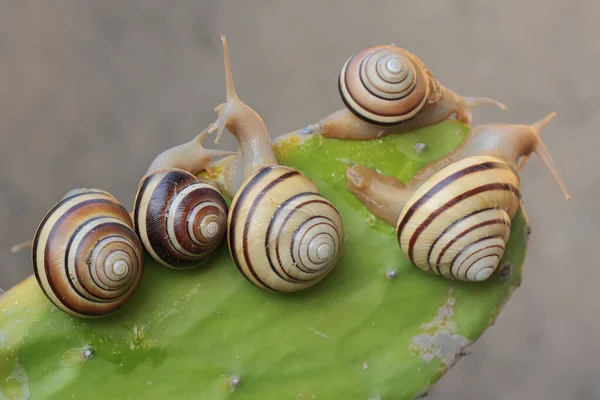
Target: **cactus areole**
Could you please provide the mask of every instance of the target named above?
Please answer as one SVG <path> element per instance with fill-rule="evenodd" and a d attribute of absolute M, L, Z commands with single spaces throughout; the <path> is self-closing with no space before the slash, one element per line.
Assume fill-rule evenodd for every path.
<path fill-rule="evenodd" d="M 412 265 L 399 248 L 394 228 L 373 215 L 347 188 L 345 172 L 348 165 L 360 164 L 407 183 L 422 167 L 445 156 L 463 142 L 469 126 L 450 120 L 422 129 L 369 141 L 344 141 L 313 134 L 311 127 L 278 137 L 273 142 L 278 163 L 295 168 L 314 181 L 321 193 L 335 205 L 344 221 L 344 250 L 338 264 L 320 283 L 306 290 L 292 293 L 274 293 L 260 289 L 248 282 L 235 268 L 225 242 L 204 266 L 184 271 L 166 269 L 147 256 L 143 280 L 134 298 L 115 314 L 97 319 L 82 319 L 64 313 L 47 300 L 32 276 L 0 296 L 0 399 L 302 399 L 411 399 L 426 393 L 495 320 L 503 306 L 521 280 L 529 227 L 522 205 L 516 213 L 500 268 L 485 282 L 463 282 L 425 273 Z M 221 162 L 213 163 L 212 173 L 221 174 Z"/>

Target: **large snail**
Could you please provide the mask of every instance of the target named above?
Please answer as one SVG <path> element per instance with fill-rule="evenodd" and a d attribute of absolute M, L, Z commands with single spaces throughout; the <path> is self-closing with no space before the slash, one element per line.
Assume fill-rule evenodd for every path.
<path fill-rule="evenodd" d="M 349 167 L 346 175 L 349 189 L 371 212 L 396 228 L 398 241 L 403 252 L 415 266 L 426 272 L 464 281 L 482 281 L 488 279 L 497 268 L 502 257 L 510 232 L 511 222 L 520 205 L 520 180 L 517 172 L 520 159 L 522 169 L 531 153 L 535 152 L 559 185 L 566 198 L 570 200 L 570 195 L 540 137 L 539 133 L 556 114 L 552 113 L 531 126 L 512 124 L 493 124 L 474 127 L 461 147 L 446 158 L 425 168 L 406 186 L 394 178 L 381 175 L 370 169 L 360 165 Z"/>
<path fill-rule="evenodd" d="M 233 82 L 226 38 L 222 36 L 224 52 L 227 101 L 214 109 L 220 114 L 212 129 L 218 129 L 217 143 L 226 127 L 236 137 L 242 154 L 234 158 L 225 171 L 226 190 L 233 198 L 228 219 L 228 243 L 231 256 L 240 272 L 257 287 L 276 292 L 292 292 L 302 290 L 314 285 L 325 277 L 335 265 L 342 251 L 344 237 L 342 220 L 334 205 L 322 196 L 313 182 L 296 170 L 278 164 L 274 153 L 266 126 L 261 117 L 237 97 Z"/>
<path fill-rule="evenodd" d="M 467 124 L 472 122 L 471 106 L 490 104 L 505 109 L 505 105 L 486 97 L 463 97 L 444 87 L 434 77 L 420 59 L 406 50 L 392 45 L 381 45 L 364 49 L 348 59 L 342 68 L 338 80 L 339 92 L 346 107 L 331 114 L 319 122 L 319 132 L 326 137 L 361 140 L 378 138 L 394 133 L 399 133 L 438 123 L 454 114 L 457 120 Z"/>
<path fill-rule="evenodd" d="M 104 316 L 116 312 L 133 296 L 140 284 L 143 275 L 144 261 L 142 244 L 133 230 L 133 225 L 127 210 L 109 193 L 95 189 L 75 189 L 66 194 L 46 215 L 37 229 L 32 244 L 32 257 L 34 273 L 40 287 L 49 300 L 65 312 L 79 317 L 90 318 Z"/>
<path fill-rule="evenodd" d="M 237 154 L 231 152 L 206 149 L 201 144 L 210 130 L 210 126 L 193 140 L 168 150 L 157 156 L 140 182 L 136 196 L 133 214 L 136 230 L 147 252 L 159 263 L 172 269 L 185 269 L 199 266 L 205 263 L 213 252 L 222 242 L 225 236 L 228 207 L 221 193 L 211 184 L 198 181 L 194 175 L 209 168 L 210 157 Z"/>

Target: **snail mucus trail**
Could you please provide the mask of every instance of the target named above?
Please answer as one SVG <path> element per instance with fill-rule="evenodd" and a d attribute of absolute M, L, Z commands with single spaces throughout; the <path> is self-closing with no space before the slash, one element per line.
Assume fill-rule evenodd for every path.
<path fill-rule="evenodd" d="M 467 138 L 459 148 L 448 156 L 424 168 L 409 182 L 405 185 L 395 178 L 382 175 L 364 166 L 356 165 L 349 167 L 346 172 L 348 188 L 372 213 L 396 228 L 398 241 L 402 250 L 414 265 L 426 272 L 464 281 L 482 281 L 488 279 L 497 268 L 504 251 L 510 232 L 511 223 L 521 203 L 520 182 L 517 171 L 525 165 L 531 153 L 536 153 L 555 180 L 568 201 L 570 195 L 551 157 L 539 136 L 540 132 L 556 114 L 552 113 L 530 126 L 515 124 L 490 124 L 473 127 Z"/>
<path fill-rule="evenodd" d="M 464 97 L 441 85 L 419 58 L 405 49 L 390 45 L 380 45 L 364 49 L 351 56 L 342 67 L 338 80 L 339 93 L 346 107 L 327 116 L 318 123 L 315 132 L 331 138 L 358 140 L 374 139 L 438 123 L 454 115 L 456 120 L 468 124 L 472 121 L 471 107 L 482 105 L 493 105 L 502 109 L 507 109 L 504 104 L 486 97 Z"/>
<path fill-rule="evenodd" d="M 259 114 L 239 99 L 234 87 L 226 38 L 222 36 L 226 85 L 226 102 L 216 107 L 218 118 L 211 129 L 218 130 L 216 142 L 220 140 L 225 128 L 234 135 L 238 142 L 241 155 L 234 157 L 224 169 L 225 189 L 233 198 L 228 219 L 228 243 L 231 256 L 240 273 L 259 288 L 275 292 L 293 292 L 303 290 L 321 281 L 332 269 L 341 255 L 344 236 L 342 220 L 335 206 L 322 196 L 314 183 L 295 169 L 278 164 L 267 128 Z"/>

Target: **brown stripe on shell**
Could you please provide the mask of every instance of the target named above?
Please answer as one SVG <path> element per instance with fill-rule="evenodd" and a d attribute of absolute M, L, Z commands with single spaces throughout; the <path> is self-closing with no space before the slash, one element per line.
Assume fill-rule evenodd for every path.
<path fill-rule="evenodd" d="M 225 234 L 219 235 L 221 239 L 205 246 L 194 243 L 188 232 L 188 212 L 193 210 L 202 201 L 204 196 L 223 208 L 222 216 L 223 226 L 226 222 L 227 205 L 221 194 L 215 189 L 207 187 L 197 181 L 194 175 L 182 170 L 160 170 L 143 180 L 141 185 L 134 209 L 136 222 L 145 217 L 146 227 L 146 232 L 139 232 L 139 224 L 136 224 L 136 228 L 145 246 L 149 246 L 162 263 L 172 268 L 190 268 L 200 265 L 206 261 L 210 252 L 219 246 Z M 198 185 L 198 189 L 192 190 L 183 198 L 175 215 L 170 215 L 170 207 L 172 202 L 181 191 L 189 187 L 191 185 Z M 169 235 L 168 218 L 173 218 L 175 237 Z M 147 210 L 145 215 L 140 215 L 142 204 L 147 204 Z M 183 249 L 194 255 L 184 254 L 179 250 L 174 241 Z M 206 214 L 207 209 L 197 214 L 201 216 Z M 217 206 L 208 208 L 215 210 Z"/>
<path fill-rule="evenodd" d="M 58 280 L 57 270 L 66 269 L 66 265 L 63 265 L 64 258 L 55 250 L 64 247 L 65 238 L 74 230 L 70 227 L 79 225 L 82 220 L 88 219 L 88 216 L 94 214 L 103 216 L 112 214 L 119 215 L 124 218 L 127 214 L 126 210 L 117 203 L 110 200 L 102 199 L 91 199 L 76 204 L 64 212 L 56 222 L 50 231 L 45 241 L 44 260 L 44 268 L 50 288 L 58 299 L 65 299 L 62 303 L 66 307 L 77 313 L 91 316 L 104 314 L 77 310 L 68 302 L 70 292 L 77 292 L 71 280 L 67 278 L 68 287 Z M 99 212 L 99 207 L 106 207 L 106 212 Z M 91 208 L 97 208 L 96 212 L 92 213 Z M 73 218 L 76 214 L 80 218 Z M 65 270 L 66 274 L 68 278 L 68 272 Z"/>
<path fill-rule="evenodd" d="M 409 241 L 409 258 L 414 264 L 414 246 L 420 235 L 427 227 L 448 209 L 464 200 L 481 193 L 489 191 L 511 191 L 518 197 L 520 197 L 518 189 L 511 184 L 499 183 L 493 183 L 491 184 L 485 184 L 458 195 L 444 204 L 429 215 L 426 220 L 422 222 L 419 226 L 413 233 Z"/>
<path fill-rule="evenodd" d="M 130 296 L 129 289 L 134 283 L 140 271 L 139 261 L 143 256 L 142 252 L 127 244 L 128 249 L 123 251 L 128 254 L 131 263 L 129 271 L 125 279 L 118 281 L 112 281 L 119 284 L 109 289 L 99 288 L 99 283 L 109 286 L 110 282 L 105 282 L 100 278 L 101 282 L 96 281 L 91 271 L 92 265 L 89 261 L 95 244 L 99 242 L 99 238 L 105 239 L 119 237 L 126 238 L 129 243 L 135 243 L 135 234 L 124 226 L 113 222 L 98 225 L 93 231 L 88 232 L 81 241 L 76 251 L 75 260 L 77 279 L 86 291 L 102 301 L 112 302 L 125 296 L 125 300 Z M 126 243 L 120 242 L 115 242 L 108 250 L 117 246 L 122 246 Z M 83 295 L 81 296 L 93 300 L 90 296 Z M 67 261 L 68 254 L 65 254 L 65 261 Z"/>
<path fill-rule="evenodd" d="M 32 245 L 33 250 L 32 253 L 32 261 L 34 273 L 36 279 L 41 289 L 45 294 L 45 289 L 39 276 L 38 270 L 38 266 L 37 253 L 35 250 L 39 247 L 40 235 L 44 228 L 48 220 L 56 211 L 59 208 L 68 200 L 72 200 L 73 198 L 78 197 L 89 194 L 91 192 L 80 192 L 71 196 L 64 198 L 48 211 L 38 226 L 35 233 Z M 97 193 L 103 194 L 105 193 L 101 191 L 97 191 Z"/>
<path fill-rule="evenodd" d="M 401 56 L 414 66 L 415 80 L 415 87 L 405 95 L 394 99 L 387 99 L 370 90 L 364 83 L 362 75 L 362 65 L 381 51 L 387 51 L 386 46 L 376 46 L 377 48 L 366 49 L 356 54 L 347 61 L 341 71 L 338 80 L 338 90 L 346 108 L 359 118 L 371 124 L 379 126 L 395 126 L 400 124 L 407 119 L 413 116 L 424 106 L 428 96 L 429 84 L 429 75 L 418 60 L 411 59 L 411 54 L 407 52 Z M 391 104 L 383 107 L 389 109 L 387 112 L 382 110 L 381 105 L 377 110 L 362 102 L 350 83 L 350 75 L 353 75 L 353 79 L 358 79 L 359 83 L 359 90 L 365 90 L 365 95 L 369 94 L 374 97 L 384 102 L 395 103 L 402 103 L 401 107 L 397 106 L 393 108 Z M 387 122 L 376 120 L 366 115 L 361 109 L 374 115 L 388 118 L 391 117 L 397 117 L 393 121 Z M 356 109 L 346 97 L 345 89 L 348 95 L 360 109 Z M 356 66 L 357 59 L 361 59 L 360 63 Z M 411 102 L 407 101 L 411 98 L 416 98 Z M 386 80 L 378 74 L 379 79 Z"/>
<path fill-rule="evenodd" d="M 50 301 L 54 301 L 47 291 L 50 291 L 62 307 L 76 315 L 87 317 L 95 317 L 112 313 L 121 307 L 124 302 L 132 295 L 133 291 L 119 302 L 94 306 L 93 301 L 76 290 L 71 280 L 76 278 L 69 275 L 64 255 L 69 251 L 65 245 L 70 243 L 72 239 L 83 225 L 100 218 L 118 219 L 122 224 L 116 224 L 125 229 L 139 247 L 140 255 L 142 251 L 141 244 L 132 230 L 130 217 L 126 210 L 108 192 L 93 190 L 86 190 L 63 199 L 50 210 L 40 224 L 34 238 L 33 262 L 34 272 L 39 285 L 43 292 Z M 74 198 L 84 196 L 96 193 L 100 197 L 76 202 L 62 212 L 44 237 L 40 236 L 46 227 L 47 222 L 66 201 L 72 202 Z M 44 257 L 40 266 L 37 249 L 42 246 Z M 49 285 L 43 284 L 39 274 L 43 272 Z M 89 260 L 85 259 L 85 268 L 89 264 Z M 61 275 L 63 280 L 58 280 Z"/>
<path fill-rule="evenodd" d="M 254 278 L 265 287 L 274 291 L 279 291 L 267 285 L 263 280 L 259 278 L 250 259 L 248 243 L 248 232 L 249 226 L 253 218 L 260 200 L 275 186 L 280 184 L 294 176 L 300 175 L 299 171 L 291 171 L 281 175 L 266 185 L 260 193 L 255 197 L 248 213 L 247 219 L 244 223 L 242 242 L 242 248 L 245 262 L 248 269 Z M 253 180 L 254 184 L 263 176 L 258 173 Z M 246 186 L 245 191 L 248 186 Z"/>
<path fill-rule="evenodd" d="M 462 217 L 451 224 L 444 229 L 433 242 L 429 248 L 428 254 L 426 259 L 429 266 L 431 267 L 431 264 L 429 263 L 433 250 L 436 246 L 439 240 L 443 238 L 449 231 L 457 225 L 461 223 L 466 219 L 470 218 L 478 214 L 486 212 L 492 210 L 496 209 L 500 210 L 503 208 L 493 207 L 483 208 L 485 209 L 476 210 L 473 212 Z M 439 273 L 439 268 L 438 271 Z"/>
<path fill-rule="evenodd" d="M 469 244 L 462 249 L 462 251 L 455 255 L 455 256 L 450 264 L 452 267 L 455 263 L 457 258 L 462 254 L 469 248 L 481 242 L 491 239 L 502 239 L 502 236 L 498 235 L 490 235 L 492 236 L 487 236 L 479 239 Z M 456 271 L 460 270 L 461 266 L 466 260 L 474 254 L 476 254 L 487 249 L 496 247 L 501 248 L 503 247 L 496 245 L 492 245 L 478 250 L 470 255 L 462 261 L 460 265 L 456 269 Z"/>
<path fill-rule="evenodd" d="M 282 262 L 280 254 L 280 239 L 283 233 L 283 230 L 294 213 L 306 205 L 315 204 L 323 204 L 327 206 L 331 206 L 328 202 L 324 200 L 313 199 L 296 205 L 286 216 L 282 222 L 277 233 L 276 237 L 275 252 L 278 266 L 282 266 Z M 286 208 L 288 204 L 302 197 L 315 196 L 316 194 L 312 192 L 303 192 L 305 193 L 300 193 L 288 199 L 280 205 L 271 220 L 271 222 L 268 227 L 265 239 L 265 246 L 269 246 L 269 239 L 271 236 L 271 232 L 272 222 L 277 220 L 278 214 L 282 211 L 287 211 Z M 270 266 L 274 273 L 284 280 L 289 280 L 298 282 L 302 282 L 306 280 L 296 278 L 288 274 L 287 270 L 281 267 L 281 269 L 285 275 L 284 277 L 274 265 L 269 252 L 267 252 L 267 256 Z M 306 221 L 295 230 L 300 230 Z M 294 247 L 290 246 L 290 253 Z M 292 259 L 296 259 L 292 253 Z M 332 221 L 332 226 L 336 229 Z"/>
<path fill-rule="evenodd" d="M 467 268 L 467 269 L 464 274 L 465 276 L 466 277 L 468 273 L 472 266 L 476 264 L 479 261 L 486 258 L 493 257 L 497 258 L 499 263 L 499 261 L 500 257 L 496 254 L 490 254 L 481 257 L 473 261 Z M 464 264 L 464 262 L 460 265 Z"/>
<path fill-rule="evenodd" d="M 397 230 L 397 237 L 399 239 L 405 226 L 413 215 L 417 212 L 420 207 L 432 197 L 444 189 L 455 181 L 468 175 L 483 171 L 487 171 L 491 169 L 501 169 L 514 170 L 507 165 L 507 164 L 499 162 L 485 162 L 474 165 L 471 165 L 448 176 L 434 186 L 419 198 L 410 208 L 406 213 L 403 219 L 400 223 Z"/>
<path fill-rule="evenodd" d="M 279 213 L 286 210 L 287 205 L 291 202 L 296 200 L 299 198 L 313 195 L 315 193 L 307 192 L 303 192 L 289 198 L 278 207 L 270 221 L 265 237 L 265 247 L 270 246 L 269 239 L 271 237 L 272 223 L 277 220 Z M 294 211 L 290 212 L 282 222 L 276 237 L 276 247 L 275 245 L 276 252 L 277 264 L 281 266 L 282 263 L 279 252 L 279 241 L 284 227 L 293 214 L 300 206 L 296 206 Z M 269 252 L 267 252 L 267 257 L 271 270 L 284 281 L 289 279 L 296 281 L 297 279 L 289 275 L 286 270 L 281 268 L 285 275 L 284 277 L 274 266 L 273 261 Z"/>
<path fill-rule="evenodd" d="M 299 230 L 306 224 L 314 219 L 321 218 L 328 219 L 329 223 L 322 222 L 315 225 L 311 227 L 311 229 L 317 226 L 322 225 L 327 225 L 332 227 L 337 233 L 337 230 L 332 220 L 328 218 L 320 216 L 315 216 L 303 222 L 298 228 Z M 312 270 L 306 266 L 299 267 L 303 272 L 311 274 L 322 272 L 319 270 Z M 293 235 L 292 246 L 290 246 L 290 252 L 292 259 L 296 260 L 292 252 L 295 245 L 296 239 L 296 235 Z M 300 238 L 299 242 L 303 242 L 304 238 L 309 231 L 309 230 Z M 301 258 L 300 249 L 300 245 L 298 248 L 298 260 L 302 259 Z M 335 238 L 329 234 L 325 234 L 331 237 L 334 243 L 336 243 Z M 309 257 L 310 260 L 310 254 Z"/>
<path fill-rule="evenodd" d="M 240 222 L 244 225 L 244 234 L 246 231 L 246 225 L 245 221 L 239 221 L 239 214 L 241 205 L 245 203 L 246 199 L 252 188 L 260 182 L 264 176 L 270 172 L 275 167 L 271 166 L 267 166 L 259 171 L 255 175 L 241 190 L 236 201 L 232 206 L 229 219 L 231 221 L 228 232 L 228 244 L 230 249 L 230 253 L 236 266 L 239 271 L 248 281 L 252 282 L 251 279 L 247 277 L 245 272 L 242 268 L 237 255 L 237 251 L 235 241 L 235 233 L 237 229 L 237 223 Z M 255 279 L 266 288 L 267 286 L 255 275 L 253 271 L 250 271 Z M 246 253 L 244 255 L 246 258 Z"/>
<path fill-rule="evenodd" d="M 189 252 L 200 256 L 208 254 L 217 248 L 224 238 L 227 215 L 227 204 L 220 192 L 213 188 L 198 183 L 199 187 L 188 193 L 182 201 L 178 210 L 178 216 L 174 222 L 174 226 L 175 238 L 182 248 Z M 200 230 L 199 223 L 204 217 L 210 214 L 215 214 L 219 216 L 221 221 L 218 236 L 208 238 L 201 246 L 194 242 L 189 233 L 188 227 L 189 219 L 188 217 L 194 208 L 206 202 L 212 202 L 216 205 L 209 205 L 198 212 L 195 219 L 198 223 L 193 223 L 195 237 L 199 239 L 203 238 L 202 234 Z"/>
<path fill-rule="evenodd" d="M 507 226 L 511 225 L 504 219 L 498 218 L 494 218 L 496 219 L 487 220 L 471 226 L 451 239 L 441 251 L 436 261 L 435 267 L 440 274 L 440 266 L 441 260 L 448 249 L 457 241 L 469 233 L 477 229 L 490 225 L 501 224 Z"/>

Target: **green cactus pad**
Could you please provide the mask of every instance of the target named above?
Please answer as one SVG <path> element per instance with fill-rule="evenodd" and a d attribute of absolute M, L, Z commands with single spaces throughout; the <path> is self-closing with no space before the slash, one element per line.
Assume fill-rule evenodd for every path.
<path fill-rule="evenodd" d="M 302 130 L 276 139 L 275 144 L 280 163 L 294 167 L 313 179 L 324 195 L 337 206 L 345 224 L 345 243 L 341 261 L 320 284 L 303 292 L 288 294 L 266 292 L 253 286 L 234 268 L 225 243 L 206 266 L 186 271 L 168 270 L 147 259 L 143 283 L 131 302 L 116 314 L 96 320 L 84 320 L 64 314 L 48 301 L 31 276 L 0 297 L 0 399 L 17 399 L 277 399 L 304 400 L 321 399 L 410 399 L 425 393 L 490 325 L 521 280 L 528 228 L 522 209 L 515 218 L 502 266 L 486 283 L 464 283 L 428 275 L 409 264 L 397 245 L 394 229 L 371 215 L 345 188 L 345 165 L 357 162 L 407 182 L 420 168 L 453 150 L 465 137 L 468 127 L 451 120 L 409 133 L 366 142 L 325 139 Z"/>

